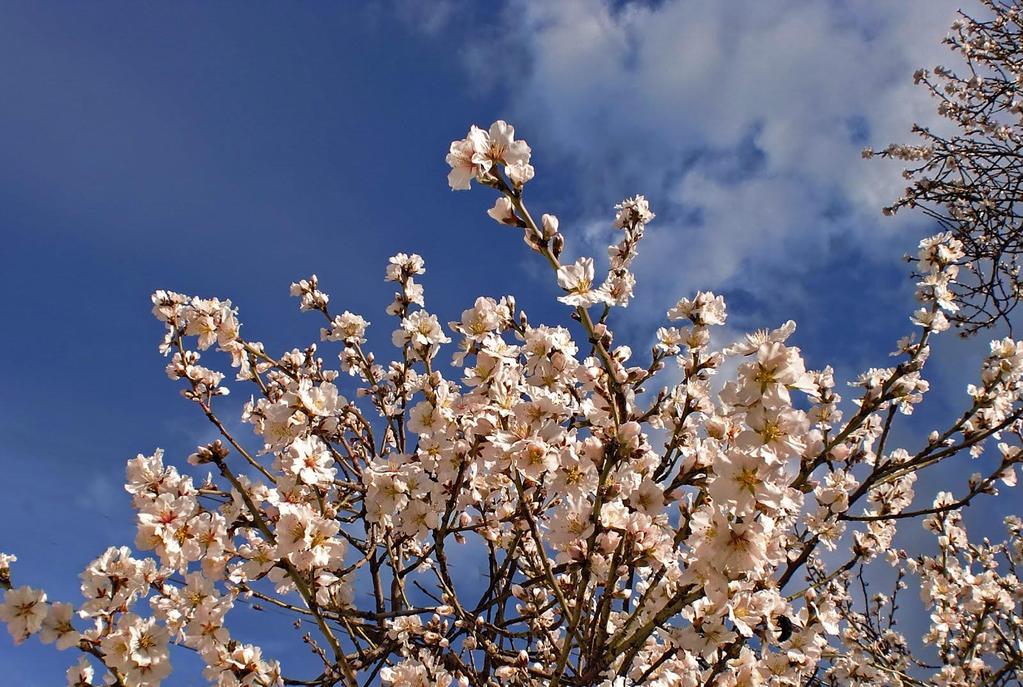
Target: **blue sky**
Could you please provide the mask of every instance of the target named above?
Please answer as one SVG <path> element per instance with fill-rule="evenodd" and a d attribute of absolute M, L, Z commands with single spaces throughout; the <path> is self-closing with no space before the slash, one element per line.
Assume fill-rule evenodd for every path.
<path fill-rule="evenodd" d="M 445 147 L 471 124 L 507 118 L 533 146 L 537 177 L 530 187 L 533 208 L 560 215 L 571 254 L 603 254 L 616 201 L 645 192 L 658 215 L 638 263 L 637 301 L 620 317 L 620 330 L 637 351 L 645 350 L 665 308 L 701 287 L 729 296 L 731 334 L 796 318 L 796 340 L 814 367 L 832 363 L 845 381 L 865 367 L 886 365 L 895 340 L 909 329 L 912 287 L 900 258 L 927 230 L 920 217 L 882 219 L 879 209 L 902 189 L 896 169 L 859 159 L 859 148 L 904 139 L 912 121 L 931 121 L 933 106 L 910 82 L 913 68 L 949 61 L 940 43 L 953 14 L 950 2 L 867 2 L 700 3 L 689 0 L 607 4 L 599 0 L 421 3 L 407 0 L 388 3 L 4 3 L 0 8 L 0 275 L 4 380 L 0 549 L 18 554 L 15 581 L 45 587 L 53 600 L 77 600 L 77 573 L 108 544 L 134 541 L 133 517 L 120 483 L 126 458 L 161 447 L 180 462 L 208 432 L 165 375 L 147 297 L 157 287 L 234 300 L 248 334 L 276 351 L 312 341 L 320 324 L 298 314 L 289 283 L 315 271 L 337 306 L 366 315 L 377 350 L 386 355 L 391 325 L 383 313 L 392 291 L 381 279 L 387 257 L 400 250 L 424 255 L 427 306 L 447 322 L 480 295 L 514 293 L 533 321 L 564 321 L 551 278 L 530 256 L 517 233 L 497 226 L 484 214 L 493 200 L 485 192 L 451 193 L 446 184 Z M 953 414 L 980 360 L 983 341 L 937 347 L 932 408 L 909 423 L 905 438 Z M 71 658 L 30 642 L 16 651 L 6 634 L 0 638 L 0 661 L 14 685 L 58 685 Z M 187 671 L 172 684 L 200 684 Z"/>

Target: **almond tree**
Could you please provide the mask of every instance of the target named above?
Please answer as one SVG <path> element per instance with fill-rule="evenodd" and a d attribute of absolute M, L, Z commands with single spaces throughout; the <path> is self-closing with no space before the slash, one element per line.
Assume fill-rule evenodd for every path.
<path fill-rule="evenodd" d="M 910 446 L 892 445 L 892 427 L 924 400 L 930 340 L 951 326 L 967 246 L 950 231 L 922 241 L 917 262 L 919 307 L 890 367 L 869 369 L 854 382 L 855 398 L 843 405 L 830 368 L 807 371 L 789 322 L 715 350 L 710 332 L 727 321 L 724 298 L 704 291 L 673 304 L 643 357 L 615 341 L 612 314 L 630 302 L 635 282 L 631 267 L 653 214 L 641 195 L 614 208 L 620 240 L 609 247 L 609 270 L 598 277 L 593 259 L 562 260 L 565 237 L 556 216 L 531 212 L 523 189 L 533 176 L 529 147 L 501 120 L 451 144 L 449 184 L 458 190 L 480 185 L 497 195 L 490 217 L 516 229 L 556 278 L 571 326 L 533 324 L 510 297 L 480 298 L 445 328 L 425 307 L 422 257 L 398 253 L 384 271 L 397 290 L 389 308 L 397 354 L 385 363 L 366 347 L 367 320 L 336 308 L 315 275 L 290 286 L 302 309 L 320 317 L 319 341 L 275 354 L 244 334 L 232 302 L 159 290 L 152 297 L 169 376 L 221 436 L 187 458 L 211 471 L 201 484 L 155 452 L 128 460 L 126 486 L 138 515 L 135 549 L 111 547 L 83 571 L 80 604 L 52 603 L 45 593 L 12 579 L 13 556 L 0 556 L 1 617 L 17 643 L 32 637 L 83 653 L 67 675 L 69 685 L 157 686 L 172 673 L 172 646 L 199 655 L 210 683 L 221 686 L 492 685 L 1003 685 L 1018 682 L 1023 653 L 1020 520 L 1010 518 L 1004 543 L 969 540 L 960 513 L 974 500 L 1015 482 L 1021 442 L 1023 342 L 994 340 L 957 421 Z M 230 620 L 254 602 L 295 616 L 297 644 L 307 647 L 319 668 L 303 674 L 233 636 Z M 937 659 L 926 663 L 897 629 L 896 596 L 908 578 L 918 579 L 932 622 L 926 637 Z M 251 397 L 241 414 L 254 436 L 232 433 L 221 409 L 225 374 L 205 360 L 212 347 L 222 352 Z M 915 495 L 917 476 L 949 460 L 985 468 L 948 492 Z M 937 556 L 913 556 L 892 546 L 898 525 L 927 528 L 937 535 Z M 866 568 L 891 566 L 894 593 L 866 598 Z M 459 572 L 470 555 L 484 560 L 484 578 Z M 712 377 L 726 369 L 736 370 L 715 386 Z"/>

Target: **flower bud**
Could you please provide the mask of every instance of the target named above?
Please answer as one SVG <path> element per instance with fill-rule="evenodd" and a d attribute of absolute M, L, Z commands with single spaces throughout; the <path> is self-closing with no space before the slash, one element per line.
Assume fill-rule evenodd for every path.
<path fill-rule="evenodd" d="M 542 225 L 544 238 L 553 238 L 558 232 L 559 226 L 559 221 L 556 216 L 549 214 L 542 214 Z"/>

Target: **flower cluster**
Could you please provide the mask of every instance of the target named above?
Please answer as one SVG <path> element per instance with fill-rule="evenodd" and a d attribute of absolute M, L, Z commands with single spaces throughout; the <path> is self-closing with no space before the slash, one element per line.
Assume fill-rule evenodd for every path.
<path fill-rule="evenodd" d="M 516 188 L 520 189 L 534 177 L 534 169 L 530 163 L 531 149 L 525 141 L 515 139 L 514 127 L 502 120 L 493 123 L 487 131 L 473 125 L 464 139 L 452 142 L 446 160 L 451 168 L 447 181 L 453 190 L 469 190 L 472 179 L 482 184 L 494 183 L 498 166 L 503 167 L 505 175 Z"/>

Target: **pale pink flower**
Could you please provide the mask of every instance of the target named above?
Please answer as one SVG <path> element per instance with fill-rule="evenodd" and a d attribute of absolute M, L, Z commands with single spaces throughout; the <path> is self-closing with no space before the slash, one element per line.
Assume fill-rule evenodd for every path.
<path fill-rule="evenodd" d="M 31 635 L 39 632 L 48 614 L 45 592 L 26 586 L 16 587 L 5 591 L 3 603 L 0 603 L 0 619 L 7 624 L 7 629 L 16 644 L 20 644 Z"/>
<path fill-rule="evenodd" d="M 494 163 L 489 156 L 491 149 L 490 140 L 486 132 L 473 125 L 465 139 L 452 142 L 446 160 L 447 164 L 452 168 L 448 176 L 448 183 L 452 190 L 468 190 L 473 179 L 488 171 Z"/>

